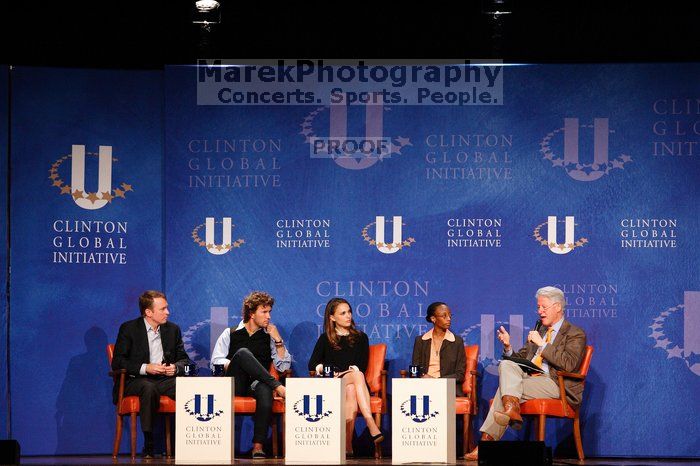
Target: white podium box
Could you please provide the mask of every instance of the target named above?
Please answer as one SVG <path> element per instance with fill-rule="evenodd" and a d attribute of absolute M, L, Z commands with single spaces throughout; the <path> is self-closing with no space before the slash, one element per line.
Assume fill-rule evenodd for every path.
<path fill-rule="evenodd" d="M 392 464 L 401 464 L 425 462 L 434 463 L 455 463 L 456 457 L 455 379 L 434 379 L 430 378 L 400 379 L 394 378 L 392 384 Z"/>
<path fill-rule="evenodd" d="M 235 394 L 233 377 L 177 377 L 176 382 L 176 442 L 175 462 L 188 464 L 197 463 L 221 463 L 230 464 L 234 457 L 234 417 L 232 401 Z"/>
<path fill-rule="evenodd" d="M 288 378 L 286 382 L 285 419 L 285 464 L 345 464 L 345 435 L 346 431 L 344 402 L 345 380 L 337 378 Z"/>

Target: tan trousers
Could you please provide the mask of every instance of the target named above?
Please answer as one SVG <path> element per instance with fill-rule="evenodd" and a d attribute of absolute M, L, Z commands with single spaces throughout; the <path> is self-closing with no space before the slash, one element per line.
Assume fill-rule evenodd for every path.
<path fill-rule="evenodd" d="M 499 363 L 499 388 L 496 393 L 492 404 L 485 420 L 480 430 L 492 436 L 495 440 L 499 440 L 505 432 L 506 427 L 502 426 L 495 422 L 494 417 L 494 412 L 504 410 L 502 402 L 502 396 L 512 396 L 524 401 L 535 398 L 560 398 L 559 389 L 557 385 L 549 376 L 545 375 L 533 377 L 525 373 L 515 362 L 504 360 Z"/>

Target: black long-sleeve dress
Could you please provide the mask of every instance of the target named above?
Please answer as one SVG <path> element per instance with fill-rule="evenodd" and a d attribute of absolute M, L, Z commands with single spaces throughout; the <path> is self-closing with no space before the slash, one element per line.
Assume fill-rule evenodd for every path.
<path fill-rule="evenodd" d="M 308 366 L 309 371 L 315 371 L 317 364 L 328 364 L 337 367 L 337 371 L 345 371 L 352 365 L 357 366 L 363 374 L 367 369 L 369 354 L 369 342 L 366 333 L 359 331 L 359 337 L 355 342 L 353 346 L 350 346 L 348 336 L 340 336 L 339 341 L 340 349 L 337 350 L 333 349 L 325 333 L 318 338 L 309 361 Z"/>

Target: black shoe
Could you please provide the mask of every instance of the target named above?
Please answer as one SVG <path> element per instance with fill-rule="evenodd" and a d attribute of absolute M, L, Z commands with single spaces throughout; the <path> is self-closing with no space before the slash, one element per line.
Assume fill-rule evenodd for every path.
<path fill-rule="evenodd" d="M 346 452 L 346 457 L 347 459 L 351 459 L 355 457 L 354 452 L 352 451 L 348 451 L 350 452 Z"/>
<path fill-rule="evenodd" d="M 371 440 L 372 440 L 374 444 L 378 444 L 382 442 L 384 439 L 384 435 L 381 431 L 377 434 L 373 436 L 371 436 Z"/>
<path fill-rule="evenodd" d="M 252 459 L 265 459 L 266 457 L 266 453 L 262 450 L 254 450 L 252 453 Z"/>
<path fill-rule="evenodd" d="M 153 434 L 150 432 L 144 432 L 144 446 L 142 454 L 142 458 L 147 459 L 152 459 L 155 457 L 154 450 Z"/>

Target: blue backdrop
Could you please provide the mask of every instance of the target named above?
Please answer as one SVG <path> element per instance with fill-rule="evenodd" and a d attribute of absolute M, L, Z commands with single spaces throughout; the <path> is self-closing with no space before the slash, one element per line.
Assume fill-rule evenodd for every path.
<path fill-rule="evenodd" d="M 109 452 L 113 425 L 103 345 L 114 340 L 119 322 L 137 314 L 136 298 L 143 289 L 164 286 L 171 304 L 172 320 L 182 327 L 188 352 L 205 374 L 213 341 L 225 326 L 238 323 L 242 298 L 253 289 L 265 289 L 277 299 L 272 316 L 293 353 L 295 373 L 303 375 L 327 299 L 341 295 L 352 303 L 357 324 L 367 332 L 371 343 L 387 343 L 390 378 L 407 366 L 414 338 L 428 329 L 424 310 L 431 301 L 446 301 L 453 310 L 453 330 L 480 348 L 480 417 L 496 389 L 496 364 L 502 347 L 494 338 L 495 327 L 504 324 L 518 341 L 536 322 L 534 292 L 543 285 L 560 286 L 568 297 L 567 318 L 586 330 L 595 351 L 583 402 L 583 445 L 588 456 L 700 456 L 700 441 L 691 436 L 678 443 L 676 432 L 692 432 L 700 407 L 694 398 L 700 387 L 700 256 L 693 246 L 698 240 L 698 193 L 700 122 L 696 65 L 563 65 L 506 67 L 502 105 L 461 107 L 417 105 L 295 106 L 198 106 L 195 69 L 173 66 L 160 73 L 20 69 L 13 73 L 12 154 L 12 432 L 27 454 Z M 382 157 L 344 156 L 334 158 L 314 150 L 314 139 L 345 136 L 355 140 L 380 138 L 391 147 Z M 95 238 L 127 241 L 126 264 L 64 263 L 71 258 L 88 261 L 87 255 L 71 255 L 67 237 L 88 237 L 91 244 L 75 252 L 113 252 L 95 247 Z M 97 210 L 88 208 L 106 199 L 98 187 L 100 146 L 112 148 L 110 202 Z M 113 234 L 65 233 L 73 220 L 115 222 Z M 566 423 L 551 423 L 547 442 L 570 455 L 571 427 Z M 71 437 L 70 425 L 78 419 L 96 427 L 89 439 Z M 85 187 L 75 194 L 76 161 L 81 159 L 85 145 Z M 49 412 L 56 412 L 56 423 L 39 422 Z M 240 447 L 246 449 L 249 433 L 245 424 Z M 127 232 L 119 233 L 119 222 L 128 222 Z"/>
<path fill-rule="evenodd" d="M 12 142 L 12 270 L 11 287 L 12 305 L 10 345 L 11 354 L 12 436 L 20 441 L 23 454 L 86 453 L 108 452 L 114 429 L 114 409 L 111 403 L 111 380 L 107 375 L 106 343 L 114 341 L 120 322 L 138 315 L 137 298 L 144 288 L 162 287 L 162 215 L 161 74 L 157 72 L 126 72 L 19 68 L 13 71 L 11 138 Z M 106 189 L 101 180 L 110 171 L 112 181 Z M 80 166 L 84 167 L 84 179 L 80 181 Z M 82 153 L 83 163 L 75 163 Z"/>

